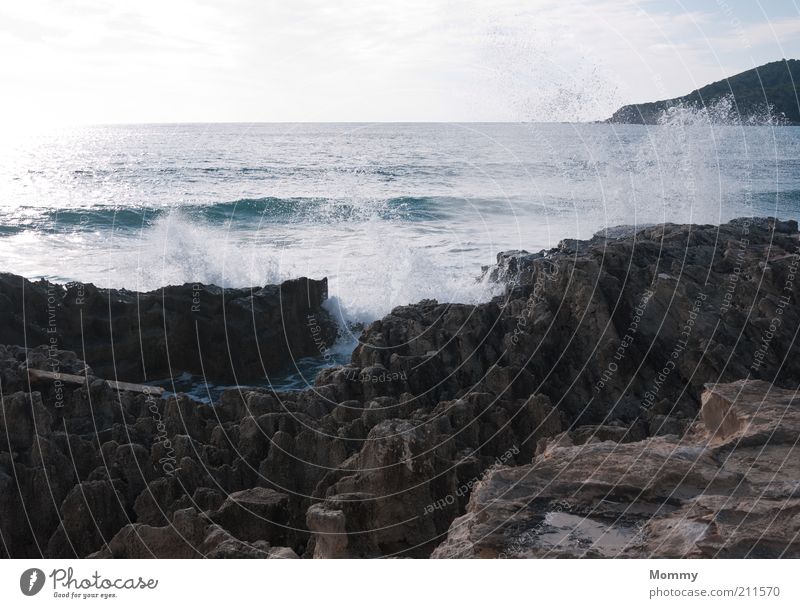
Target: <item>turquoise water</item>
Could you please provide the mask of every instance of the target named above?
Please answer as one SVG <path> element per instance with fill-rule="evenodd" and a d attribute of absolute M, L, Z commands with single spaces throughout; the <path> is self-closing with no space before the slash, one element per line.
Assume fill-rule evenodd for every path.
<path fill-rule="evenodd" d="M 330 278 L 331 309 L 346 320 L 365 322 L 383 315 L 393 307 L 426 298 L 467 302 L 486 300 L 493 289 L 475 280 L 482 265 L 491 263 L 500 249 L 546 249 L 566 237 L 587 237 L 603 226 L 667 221 L 717 223 L 739 215 L 772 215 L 796 219 L 800 213 L 800 129 L 789 127 L 740 127 L 708 124 L 702 117 L 686 114 L 660 126 L 574 124 L 256 124 L 100 126 L 30 134 L 0 143 L 0 256 L 2 270 L 60 281 L 81 280 L 104 286 L 149 290 L 167 284 L 201 281 L 229 286 L 265 284 L 300 275 Z"/>

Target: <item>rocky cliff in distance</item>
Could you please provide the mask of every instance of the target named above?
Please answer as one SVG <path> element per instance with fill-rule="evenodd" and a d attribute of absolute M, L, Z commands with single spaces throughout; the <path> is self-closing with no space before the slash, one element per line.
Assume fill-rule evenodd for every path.
<path fill-rule="evenodd" d="M 700 88 L 684 96 L 666 100 L 622 106 L 607 122 L 614 123 L 645 124 L 657 124 L 660 117 L 673 108 L 681 107 L 698 110 L 711 107 L 716 114 L 719 102 L 726 98 L 731 100 L 730 115 L 715 117 L 720 120 L 737 124 L 759 124 L 768 119 L 781 124 L 795 125 L 800 124 L 800 103 L 797 92 L 797 84 L 800 80 L 800 61 L 793 59 L 776 61 L 754 68 Z"/>
<path fill-rule="evenodd" d="M 113 389 L 96 370 L 70 352 L 0 346 L 0 532 L 6 557 L 335 557 L 732 556 L 797 556 L 799 527 L 795 448 L 800 436 L 794 392 L 800 382 L 798 224 L 770 219 L 740 219 L 721 226 L 670 225 L 604 231 L 588 241 L 565 241 L 549 252 L 504 252 L 487 276 L 506 284 L 505 295 L 480 305 L 422 302 L 397 308 L 365 329 L 349 365 L 327 368 L 306 391 L 278 392 L 262 389 L 230 389 L 214 405 L 198 404 L 182 394 L 165 399 Z M 83 375 L 85 383 L 59 386 L 49 381 L 30 382 L 27 369 L 48 369 L 55 359 L 61 371 Z"/>

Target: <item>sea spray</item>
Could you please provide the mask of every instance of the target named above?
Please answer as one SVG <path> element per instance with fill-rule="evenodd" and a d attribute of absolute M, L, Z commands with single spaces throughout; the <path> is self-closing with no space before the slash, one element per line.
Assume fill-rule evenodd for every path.
<path fill-rule="evenodd" d="M 701 111 L 682 107 L 656 126 L 595 124 L 400 125 L 210 126 L 90 127 L 45 143 L 44 152 L 17 155 L 13 174 L 0 174 L 0 254 L 6 269 L 33 278 L 90 281 L 99 286 L 149 290 L 172 284 L 199 282 L 227 287 L 261 286 L 300 276 L 329 279 L 329 311 L 350 330 L 346 339 L 356 340 L 359 328 L 398 307 L 430 297 L 441 302 L 476 303 L 497 295 L 497 286 L 475 280 L 482 266 L 493 262 L 499 250 L 552 248 L 563 238 L 586 238 L 608 225 L 698 221 L 716 222 L 740 215 L 796 215 L 800 178 L 789 161 L 796 156 L 792 130 L 722 124 Z M 109 165 L 121 142 L 126 144 L 124 157 Z M 87 150 L 83 156 L 69 155 L 74 148 Z"/>

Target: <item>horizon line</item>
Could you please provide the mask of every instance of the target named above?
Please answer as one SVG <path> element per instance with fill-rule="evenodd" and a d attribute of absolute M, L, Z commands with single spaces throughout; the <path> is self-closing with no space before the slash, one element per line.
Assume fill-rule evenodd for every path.
<path fill-rule="evenodd" d="M 256 120 L 252 121 L 248 120 L 166 121 L 98 122 L 82 122 L 44 123 L 21 125 L 17 124 L 17 128 L 31 127 L 52 128 L 127 126 L 148 126 L 193 125 L 310 125 L 314 124 L 339 125 L 358 125 L 381 124 L 405 125 L 422 124 L 553 124 L 595 124 L 606 123 L 607 119 L 599 120 L 577 120 L 573 121 L 561 120 L 546 121 L 504 120 L 366 120 L 362 121 L 350 120 L 280 120 L 276 121 Z M 0 123 L 0 127 L 5 128 L 9 126 Z"/>

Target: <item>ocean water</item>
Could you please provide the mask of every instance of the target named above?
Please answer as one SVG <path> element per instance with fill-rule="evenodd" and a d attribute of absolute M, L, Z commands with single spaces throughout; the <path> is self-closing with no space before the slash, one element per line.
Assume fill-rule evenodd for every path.
<path fill-rule="evenodd" d="M 800 216 L 800 129 L 791 127 L 745 127 L 718 124 L 687 111 L 656 126 L 583 124 L 201 124 L 76 127 L 51 132 L 21 133 L 0 142 L 0 270 L 58 281 L 90 281 L 100 286 L 147 290 L 170 284 L 198 281 L 236 287 L 266 284 L 297 276 L 329 277 L 332 310 L 348 322 L 369 322 L 397 306 L 428 298 L 458 302 L 478 302 L 492 296 L 492 286 L 477 281 L 482 266 L 493 262 L 497 252 L 506 249 L 540 250 L 568 237 L 586 238 L 605 226 L 669 221 L 715 223 L 742 215 Z"/>

